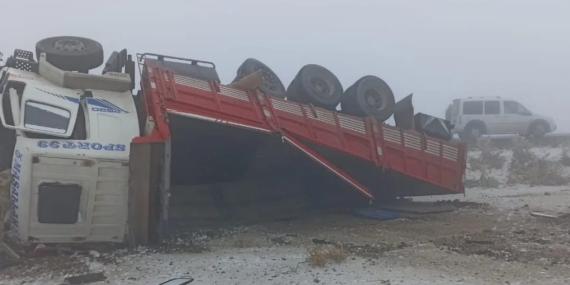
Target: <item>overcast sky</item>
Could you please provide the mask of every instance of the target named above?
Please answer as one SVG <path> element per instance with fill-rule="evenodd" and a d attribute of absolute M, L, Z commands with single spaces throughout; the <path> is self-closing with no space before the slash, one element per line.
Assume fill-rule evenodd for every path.
<path fill-rule="evenodd" d="M 443 117 L 445 109 L 453 98 L 472 96 L 499 96 L 517 99 L 533 112 L 552 116 L 559 126 L 560 131 L 570 132 L 570 1 L 538 0 L 393 0 L 247 0 L 125 1 L 121 0 L 75 1 L 19 1 L 3 1 L 1 6 L 0 49 L 7 57 L 16 48 L 34 50 L 35 42 L 43 38 L 58 35 L 74 35 L 92 38 L 103 43 L 107 57 L 111 51 L 126 48 L 132 53 L 151 52 L 214 61 L 223 84 L 229 83 L 235 75 L 235 71 L 245 58 L 254 57 L 266 63 L 278 74 L 286 86 L 303 65 L 311 63 L 323 65 L 336 74 L 346 89 L 363 75 L 375 75 L 383 79 L 391 86 L 397 100 L 413 92 L 416 111 Z"/>

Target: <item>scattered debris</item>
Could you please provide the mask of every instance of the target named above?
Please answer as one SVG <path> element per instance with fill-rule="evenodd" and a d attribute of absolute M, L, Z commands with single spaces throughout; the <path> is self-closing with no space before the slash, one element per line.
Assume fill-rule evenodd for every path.
<path fill-rule="evenodd" d="M 288 239 L 284 237 L 277 237 L 275 238 L 271 238 L 270 240 L 274 243 L 278 244 L 279 245 L 287 245 L 291 243 L 292 242 Z"/>
<path fill-rule="evenodd" d="M 70 277 L 65 278 L 63 283 L 61 284 L 85 284 L 97 282 L 106 280 L 106 278 L 103 272 L 99 272 L 97 273 L 93 273 L 82 275 Z"/>
<path fill-rule="evenodd" d="M 100 257 L 101 254 L 98 252 L 94 250 L 90 250 L 89 253 L 90 255 L 96 258 Z"/>
<path fill-rule="evenodd" d="M 54 256 L 58 255 L 58 252 L 56 247 L 52 246 L 47 246 L 44 244 L 37 244 L 33 251 L 33 256 L 35 257 L 39 257 Z"/>
<path fill-rule="evenodd" d="M 386 210 L 379 209 L 373 206 L 368 206 L 370 207 L 358 208 L 353 210 L 355 214 L 362 217 L 380 220 L 389 220 L 396 219 L 400 218 L 400 215 L 394 211 Z"/>
<path fill-rule="evenodd" d="M 176 284 L 177 285 L 186 285 L 194 281 L 194 278 L 190 277 L 180 277 L 176 278 L 170 279 L 164 282 L 159 284 L 160 285 L 164 285 L 169 283 L 173 281 L 181 280 L 185 280 L 184 282 Z"/>
<path fill-rule="evenodd" d="M 422 202 L 405 202 L 407 203 L 385 204 L 381 204 L 376 207 L 382 209 L 398 212 L 417 214 L 430 214 L 447 212 L 451 212 L 456 209 L 451 205 L 444 204 L 440 203 Z"/>
<path fill-rule="evenodd" d="M 540 217 L 556 219 L 558 218 L 558 216 L 547 214 L 536 212 L 531 212 L 530 214 L 531 216 Z"/>
<path fill-rule="evenodd" d="M 312 266 L 318 267 L 322 267 L 326 265 L 328 261 L 332 261 L 336 263 L 340 263 L 346 259 L 348 255 L 342 248 L 331 246 L 320 246 L 316 247 L 310 248 L 309 247 L 308 252 L 307 262 Z"/>
<path fill-rule="evenodd" d="M 312 241 L 315 244 L 320 245 L 324 245 L 333 244 L 332 242 L 325 239 L 313 238 Z"/>

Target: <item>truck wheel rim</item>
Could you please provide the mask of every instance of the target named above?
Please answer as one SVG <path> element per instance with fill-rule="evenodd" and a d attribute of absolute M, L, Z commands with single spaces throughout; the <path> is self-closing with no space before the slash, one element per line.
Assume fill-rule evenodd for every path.
<path fill-rule="evenodd" d="M 320 78 L 313 78 L 311 81 L 312 88 L 315 93 L 316 94 L 321 97 L 328 97 L 331 95 L 331 91 L 328 83 L 324 80 Z"/>
<path fill-rule="evenodd" d="M 61 39 L 55 42 L 54 47 L 58 50 L 67 51 L 71 52 L 80 51 L 85 49 L 85 45 L 80 40 L 69 38 L 64 38 L 66 39 Z"/>
<path fill-rule="evenodd" d="M 371 90 L 367 90 L 364 94 L 366 103 L 371 107 L 375 109 L 380 110 L 384 108 L 385 102 L 378 92 L 374 90 L 370 89 Z"/>
<path fill-rule="evenodd" d="M 270 72 L 264 69 L 259 69 L 258 72 L 260 72 L 264 80 L 264 86 L 267 88 L 272 91 L 278 91 L 278 85 L 276 77 Z"/>

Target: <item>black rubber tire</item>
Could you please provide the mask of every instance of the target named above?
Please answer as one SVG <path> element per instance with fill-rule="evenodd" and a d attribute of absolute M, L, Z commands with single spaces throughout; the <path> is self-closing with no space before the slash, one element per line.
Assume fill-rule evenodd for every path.
<path fill-rule="evenodd" d="M 327 69 L 321 66 L 313 64 L 303 66 L 287 89 L 287 99 L 293 101 L 308 104 L 312 104 L 316 106 L 330 110 L 335 110 L 337 105 L 340 103 L 343 92 L 343 88 L 337 77 Z"/>
<path fill-rule="evenodd" d="M 298 79 L 300 75 L 300 73 L 299 72 L 293 80 L 292 80 L 287 89 L 286 97 L 288 101 L 291 101 L 301 103 L 309 103 L 309 101 L 307 100 L 302 100 L 307 98 L 300 98 L 298 90 L 300 89 L 300 85 L 301 81 Z"/>
<path fill-rule="evenodd" d="M 547 123 L 539 120 L 532 123 L 529 128 L 529 134 L 533 137 L 540 138 L 544 136 L 549 130 L 549 127 Z"/>
<path fill-rule="evenodd" d="M 484 123 L 480 121 L 473 121 L 468 123 L 464 130 L 463 135 L 465 141 L 470 142 L 477 142 L 479 138 L 483 135 L 487 133 L 487 131 L 486 127 Z"/>
<path fill-rule="evenodd" d="M 77 71 L 86 72 L 91 69 L 96 68 L 102 65 L 104 60 L 103 48 L 99 42 L 86 38 L 70 36 L 60 36 L 43 39 L 36 44 L 36 55 L 39 61 L 41 53 L 46 53 L 46 60 L 53 65 L 63 70 L 70 71 Z"/>
<path fill-rule="evenodd" d="M 357 81 L 344 92 L 341 102 L 341 108 L 343 113 L 355 116 L 364 117 L 371 116 L 375 118 L 380 122 L 383 122 L 392 116 L 395 108 L 395 100 L 393 92 L 385 81 L 377 77 L 368 75 L 361 78 Z"/>
<path fill-rule="evenodd" d="M 275 97 L 281 98 L 285 98 L 286 92 L 284 85 L 278 76 L 266 65 L 262 62 L 253 58 L 249 58 L 244 61 L 240 66 L 237 71 L 237 75 L 233 81 L 234 82 L 241 80 L 244 77 L 253 73 L 257 71 L 261 71 L 264 81 L 264 85 L 259 88 L 262 92 L 268 95 Z"/>

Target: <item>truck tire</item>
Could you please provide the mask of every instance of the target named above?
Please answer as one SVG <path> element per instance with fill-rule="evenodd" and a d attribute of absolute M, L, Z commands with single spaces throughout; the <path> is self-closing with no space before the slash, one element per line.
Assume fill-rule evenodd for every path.
<path fill-rule="evenodd" d="M 335 110 L 337 105 L 339 104 L 343 93 L 343 88 L 337 77 L 327 69 L 321 66 L 313 64 L 303 66 L 287 89 L 287 97 L 289 100 L 301 103 L 310 104 L 330 110 Z"/>
<path fill-rule="evenodd" d="M 350 115 L 362 117 L 371 116 L 375 118 L 380 122 L 383 122 L 392 116 L 395 106 L 395 99 L 392 91 L 386 82 L 379 78 L 374 76 L 364 76 L 357 81 L 344 92 L 341 102 L 341 108 L 343 112 Z"/>
<path fill-rule="evenodd" d="M 529 133 L 531 136 L 539 138 L 544 136 L 549 130 L 549 126 L 547 122 L 541 120 L 537 120 L 532 123 L 529 127 Z"/>
<path fill-rule="evenodd" d="M 70 71 L 77 71 L 86 72 L 91 69 L 99 67 L 103 64 L 104 58 L 102 45 L 98 42 L 90 39 L 80 37 L 68 36 L 60 36 L 43 39 L 36 44 L 36 54 L 39 61 L 41 53 L 46 53 L 46 60 L 51 64 L 63 70 Z"/>
<path fill-rule="evenodd" d="M 262 92 L 268 95 L 275 97 L 281 98 L 285 98 L 286 91 L 284 86 L 282 82 L 278 76 L 266 65 L 260 61 L 252 58 L 249 58 L 244 61 L 237 71 L 237 75 L 233 81 L 234 82 L 238 81 L 247 76 L 257 71 L 261 73 L 264 80 L 264 85 L 259 88 Z"/>

